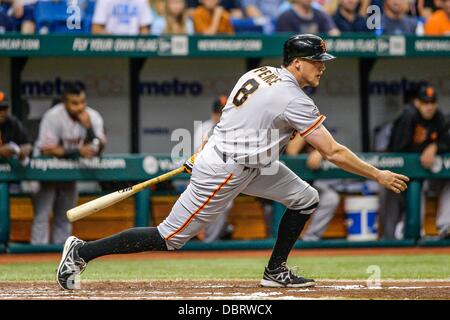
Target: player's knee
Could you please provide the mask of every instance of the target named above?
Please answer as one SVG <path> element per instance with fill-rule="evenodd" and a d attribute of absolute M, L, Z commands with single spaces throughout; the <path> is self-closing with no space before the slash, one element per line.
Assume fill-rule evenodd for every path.
<path fill-rule="evenodd" d="M 169 251 L 173 251 L 180 250 L 185 244 L 185 242 L 179 241 L 178 241 L 175 239 L 165 239 L 166 245 Z"/>
<path fill-rule="evenodd" d="M 304 203 L 303 201 L 301 210 L 304 211 L 309 214 L 313 212 L 317 207 L 320 199 L 318 191 L 314 188 L 313 187 L 309 187 L 306 194 L 304 198 Z"/>
<path fill-rule="evenodd" d="M 314 188 L 310 186 L 306 190 L 302 192 L 301 196 L 297 198 L 295 202 L 288 206 L 290 209 L 297 210 L 301 211 L 304 214 L 311 214 L 314 212 L 318 205 L 319 201 L 319 195 L 318 191 Z"/>

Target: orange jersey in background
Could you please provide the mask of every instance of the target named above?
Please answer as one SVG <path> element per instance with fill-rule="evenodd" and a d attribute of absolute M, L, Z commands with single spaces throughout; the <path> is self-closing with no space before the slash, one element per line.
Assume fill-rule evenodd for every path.
<path fill-rule="evenodd" d="M 212 23 L 213 17 L 212 13 L 203 6 L 198 6 L 194 11 L 192 15 L 195 31 L 197 33 L 203 33 Z M 225 10 L 220 20 L 219 27 L 217 33 L 220 34 L 233 34 L 234 30 L 230 18 L 230 14 Z"/>
<path fill-rule="evenodd" d="M 437 10 L 428 20 L 425 25 L 425 35 L 437 36 L 441 36 L 450 35 L 450 19 L 443 10 Z"/>

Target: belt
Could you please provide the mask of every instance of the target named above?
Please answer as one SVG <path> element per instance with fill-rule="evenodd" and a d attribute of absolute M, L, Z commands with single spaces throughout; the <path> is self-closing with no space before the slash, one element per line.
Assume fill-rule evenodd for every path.
<path fill-rule="evenodd" d="M 236 161 L 233 156 L 230 155 L 222 152 L 218 149 L 216 145 L 215 144 L 214 149 L 218 156 L 222 159 L 224 163 L 227 163 L 227 159 L 231 158 L 232 160 L 236 162 Z M 249 167 L 245 166 L 244 165 L 244 170 L 246 170 L 250 169 Z"/>

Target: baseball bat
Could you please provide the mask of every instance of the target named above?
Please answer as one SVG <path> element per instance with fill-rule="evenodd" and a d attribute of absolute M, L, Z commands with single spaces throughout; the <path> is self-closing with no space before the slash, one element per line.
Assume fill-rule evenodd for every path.
<path fill-rule="evenodd" d="M 67 217 L 70 222 L 73 222 L 81 219 L 101 210 L 125 199 L 146 188 L 150 186 L 169 179 L 185 171 L 184 166 L 156 177 L 137 184 L 108 194 L 73 208 L 67 211 Z"/>

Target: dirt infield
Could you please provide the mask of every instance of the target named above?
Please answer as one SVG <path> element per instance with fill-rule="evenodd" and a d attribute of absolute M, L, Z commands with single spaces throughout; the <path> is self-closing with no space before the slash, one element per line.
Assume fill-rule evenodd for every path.
<path fill-rule="evenodd" d="M 262 300 L 281 299 L 285 300 L 302 299 L 431 299 L 435 300 L 440 299 L 450 300 L 450 281 L 390 281 L 382 282 L 380 287 L 369 288 L 364 281 L 353 281 L 319 280 L 315 288 L 259 288 L 258 281 L 157 281 L 141 282 L 107 281 L 103 282 L 89 281 L 83 282 L 80 289 L 72 292 L 63 291 L 55 283 L 43 282 L 7 282 L 1 284 L 0 300 L 19 299 L 28 299 L 39 300 L 43 299 L 84 300 L 102 300 L 106 299 L 117 300 L 177 300 L 181 299 L 198 300 Z"/>
<path fill-rule="evenodd" d="M 134 300 L 179 300 L 183 299 L 196 300 L 264 300 L 281 299 L 285 300 L 300 299 L 439 299 L 450 300 L 450 279 L 445 278 L 440 280 L 390 280 L 382 281 L 380 287 L 371 287 L 363 280 L 330 280 L 318 279 L 316 287 L 300 289 L 288 288 L 260 288 L 258 280 L 193 280 L 163 281 L 158 280 L 144 281 L 102 281 L 82 280 L 80 289 L 72 292 L 62 291 L 54 281 L 26 281 L 0 282 L 0 300 L 21 299 L 40 300 L 44 299 L 83 300 L 125 300 L 129 299 Z M 450 254 L 450 248 L 372 248 L 370 249 L 321 249 L 295 250 L 291 255 L 300 257 L 317 256 L 390 255 L 440 254 L 445 255 Z M 198 252 L 184 251 L 165 253 L 149 253 L 129 255 L 119 255 L 101 258 L 103 260 L 117 259 L 136 260 L 152 259 L 233 258 L 243 254 L 247 257 L 270 257 L 270 250 L 258 250 L 256 251 L 206 251 Z M 61 254 L 1 254 L 0 259 L 0 264 L 51 262 L 58 262 Z"/>

